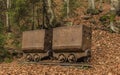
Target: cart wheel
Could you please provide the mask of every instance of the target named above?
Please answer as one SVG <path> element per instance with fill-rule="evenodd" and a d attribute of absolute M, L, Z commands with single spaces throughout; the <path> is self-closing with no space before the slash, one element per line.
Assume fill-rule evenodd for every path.
<path fill-rule="evenodd" d="M 42 59 L 41 58 L 38 54 L 34 54 L 33 58 L 34 56 L 34 61 L 37 62 L 38 62 Z"/>
<path fill-rule="evenodd" d="M 27 54 L 25 58 L 27 62 L 28 61 L 29 62 L 33 60 L 32 57 L 32 55 L 31 54 Z"/>
<path fill-rule="evenodd" d="M 58 59 L 60 62 L 66 62 L 66 58 L 64 54 L 59 54 Z"/>
<path fill-rule="evenodd" d="M 77 60 L 74 54 L 69 54 L 68 57 L 68 62 L 72 63 L 77 61 Z"/>

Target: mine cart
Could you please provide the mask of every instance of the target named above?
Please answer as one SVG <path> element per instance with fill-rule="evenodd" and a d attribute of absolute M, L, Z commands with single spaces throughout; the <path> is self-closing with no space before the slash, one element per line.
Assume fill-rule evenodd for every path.
<path fill-rule="evenodd" d="M 29 61 L 41 61 L 42 58 L 47 57 L 54 59 L 61 62 L 76 62 L 80 60 L 81 61 L 82 59 L 80 58 L 84 58 L 84 62 L 85 60 L 86 62 L 91 55 L 91 30 L 90 28 L 83 25 L 77 25 L 75 26 L 68 26 L 60 27 L 49 29 L 45 29 L 37 30 L 27 31 L 23 32 L 22 43 L 22 49 L 24 53 L 24 58 Z"/>
<path fill-rule="evenodd" d="M 52 44 L 52 48 L 54 52 L 54 56 L 57 58 L 58 58 L 59 61 L 64 62 L 68 61 L 69 62 L 74 62 L 79 61 L 77 60 L 83 57 L 87 57 L 83 60 L 87 61 L 91 54 L 90 55 L 91 43 L 91 29 L 83 25 L 79 25 L 77 26 L 70 26 L 62 27 L 54 28 L 53 31 L 53 37 Z"/>

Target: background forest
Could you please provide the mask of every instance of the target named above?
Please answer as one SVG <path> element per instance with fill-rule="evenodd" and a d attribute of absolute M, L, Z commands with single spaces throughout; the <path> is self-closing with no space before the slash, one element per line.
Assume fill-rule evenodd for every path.
<path fill-rule="evenodd" d="M 95 67 L 94 71 L 90 69 L 90 70 L 83 72 L 85 71 L 79 71 L 92 75 L 92 73 L 97 71 L 99 75 L 103 75 L 102 73 L 110 75 L 114 74 L 119 75 L 120 73 L 118 70 L 120 66 L 120 40 L 119 42 L 120 34 L 120 0 L 0 0 L 0 62 L 11 62 L 15 55 L 17 58 L 17 53 L 21 52 L 21 50 L 22 32 L 30 30 L 43 29 L 47 29 L 61 26 L 84 25 L 85 25 L 92 28 L 93 33 L 92 34 L 92 56 L 91 61 L 93 65 Z M 24 70 L 24 67 L 26 67 L 25 69 L 27 69 L 26 65 L 21 68 Z M 100 72 L 104 70 L 108 70 L 105 72 Z M 95 68 L 100 68 L 99 70 Z M 73 69 L 75 72 L 77 71 Z M 66 71 L 68 70 L 63 70 Z"/>
<path fill-rule="evenodd" d="M 0 0 L 0 31 L 1 29 L 0 38 L 0 46 L 2 50 L 0 51 L 5 51 L 2 49 L 9 49 L 9 50 L 13 49 L 17 49 L 17 50 L 21 48 L 21 42 L 22 32 L 28 30 L 32 30 L 44 28 L 51 28 L 59 26 L 69 25 L 78 25 L 83 24 L 82 21 L 82 19 L 94 19 L 90 22 L 96 25 L 97 23 L 93 17 L 95 16 L 93 15 L 99 16 L 98 20 L 102 23 L 103 26 L 102 29 L 105 29 L 111 32 L 114 32 L 119 33 L 120 29 L 119 29 L 114 25 L 117 23 L 119 23 L 119 20 L 116 21 L 116 14 L 119 15 L 119 2 L 118 2 L 115 0 L 111 0 L 111 2 L 108 0 L 95 0 L 97 1 L 91 0 L 85 0 L 83 1 L 79 0 L 75 1 L 71 0 L 64 0 L 62 1 L 58 0 L 52 1 L 54 0 L 45 0 L 47 1 L 41 0 L 4 0 Z M 104 8 L 104 2 L 112 6 L 107 8 L 110 10 L 104 13 L 103 14 Z M 86 24 L 87 26 L 87 23 L 84 22 L 85 26 Z M 81 20 L 81 16 L 83 16 L 82 18 Z M 93 24 L 89 24 L 88 25 L 92 25 Z"/>

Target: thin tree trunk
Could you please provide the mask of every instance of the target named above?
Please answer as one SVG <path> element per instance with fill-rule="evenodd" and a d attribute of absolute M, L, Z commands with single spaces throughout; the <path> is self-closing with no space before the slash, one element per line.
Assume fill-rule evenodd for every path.
<path fill-rule="evenodd" d="M 95 1 L 93 0 L 88 0 L 88 9 L 90 9 L 94 10 L 95 8 Z"/>
<path fill-rule="evenodd" d="M 37 5 L 37 13 L 36 11 L 37 18 L 36 16 L 37 20 L 38 28 L 40 25 L 40 23 L 39 18 L 40 18 L 39 14 L 39 10 L 38 9 L 39 5 Z"/>
<path fill-rule="evenodd" d="M 102 6 L 103 0 L 100 0 L 100 4 L 99 9 L 102 10 L 103 10 L 103 4 Z"/>
<path fill-rule="evenodd" d="M 117 12 L 119 8 L 119 0 L 111 0 L 111 11 L 110 24 L 110 29 L 115 32 L 118 33 L 120 32 L 120 29 L 115 26 L 114 23 L 115 16 L 117 15 Z"/>
<path fill-rule="evenodd" d="M 42 28 L 49 28 L 47 27 L 51 25 L 50 24 L 51 12 L 50 13 L 47 6 L 48 6 L 47 2 L 48 4 L 48 1 L 42 0 L 43 4 L 43 23 Z"/>
<path fill-rule="evenodd" d="M 9 13 L 8 15 L 9 3 L 10 3 L 9 0 L 7 0 L 7 7 L 6 18 L 6 26 L 8 29 L 9 25 Z"/>
<path fill-rule="evenodd" d="M 67 0 L 67 18 L 69 18 L 69 11 L 70 13 L 69 4 L 69 0 Z"/>
<path fill-rule="evenodd" d="M 91 0 L 91 7 L 94 11 L 95 7 L 95 1 L 93 0 Z"/>
<path fill-rule="evenodd" d="M 8 12 L 9 8 L 10 10 L 11 5 L 11 1 L 9 0 L 7 0 L 7 6 L 6 19 L 6 27 L 8 32 L 12 31 L 11 30 L 10 20 L 10 16 Z"/>
<path fill-rule="evenodd" d="M 68 0 L 64 0 L 65 4 L 67 5 L 66 10 L 66 14 L 67 18 L 69 18 L 70 8 L 69 9 L 70 5 L 69 6 L 70 1 Z"/>
<path fill-rule="evenodd" d="M 113 9 L 115 13 L 118 14 L 120 13 L 120 0 L 111 0 L 111 5 L 112 11 Z"/>
<path fill-rule="evenodd" d="M 49 20 L 50 18 L 49 22 L 51 26 L 52 25 L 55 18 L 55 15 L 52 8 L 52 1 L 51 0 L 47 0 L 48 2 L 48 17 L 50 14 Z"/>
<path fill-rule="evenodd" d="M 32 29 L 33 31 L 35 27 L 34 22 L 34 3 L 33 6 L 33 20 Z"/>

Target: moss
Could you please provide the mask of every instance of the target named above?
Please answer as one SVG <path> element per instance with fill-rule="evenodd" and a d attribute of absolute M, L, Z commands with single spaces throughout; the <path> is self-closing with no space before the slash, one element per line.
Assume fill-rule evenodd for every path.
<path fill-rule="evenodd" d="M 114 21 L 116 15 L 111 13 L 110 18 L 110 22 L 113 21 Z"/>
<path fill-rule="evenodd" d="M 23 31 L 29 30 L 30 29 L 26 26 L 28 25 L 24 25 L 20 27 L 20 30 Z"/>
<path fill-rule="evenodd" d="M 101 16 L 99 19 L 101 22 L 104 22 L 110 19 L 110 16 L 106 15 Z"/>
<path fill-rule="evenodd" d="M 4 47 L 5 41 L 5 36 L 2 34 L 0 34 L 0 47 Z"/>
<path fill-rule="evenodd" d="M 11 58 L 5 58 L 4 61 L 6 63 L 10 63 L 14 60 Z"/>
<path fill-rule="evenodd" d="M 8 62 L 9 61 L 10 62 L 12 58 L 12 55 L 8 52 L 9 51 L 4 48 L 2 46 L 0 49 L 0 62 Z"/>
<path fill-rule="evenodd" d="M 96 15 L 100 13 L 99 10 L 95 9 L 96 10 L 91 9 L 87 9 L 87 14 Z"/>
<path fill-rule="evenodd" d="M 0 33 L 1 35 L 4 31 L 4 26 L 2 22 L 0 20 Z"/>

